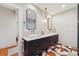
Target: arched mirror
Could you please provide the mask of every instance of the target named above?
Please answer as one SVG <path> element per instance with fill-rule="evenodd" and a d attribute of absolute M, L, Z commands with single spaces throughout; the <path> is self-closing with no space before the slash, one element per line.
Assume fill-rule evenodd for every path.
<path fill-rule="evenodd" d="M 26 12 L 26 29 L 28 29 L 30 31 L 35 31 L 36 29 L 36 12 L 35 11 L 31 9 L 27 9 Z"/>

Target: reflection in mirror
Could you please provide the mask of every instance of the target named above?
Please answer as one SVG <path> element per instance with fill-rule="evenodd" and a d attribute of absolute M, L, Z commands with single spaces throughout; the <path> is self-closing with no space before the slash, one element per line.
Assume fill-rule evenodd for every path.
<path fill-rule="evenodd" d="M 36 12 L 35 11 L 31 9 L 27 9 L 26 12 L 26 29 L 27 29 L 32 32 L 34 32 L 36 29 Z"/>

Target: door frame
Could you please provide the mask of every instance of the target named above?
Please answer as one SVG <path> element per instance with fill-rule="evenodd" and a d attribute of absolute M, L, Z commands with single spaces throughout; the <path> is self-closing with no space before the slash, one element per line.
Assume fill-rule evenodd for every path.
<path fill-rule="evenodd" d="M 18 42 L 17 46 L 18 48 L 18 52 L 19 56 L 22 56 L 22 7 L 19 6 L 19 5 L 11 3 L 0 3 L 0 6 L 11 9 L 12 10 L 16 11 L 16 18 L 18 22 L 18 27 L 19 25 L 18 30 Z"/>

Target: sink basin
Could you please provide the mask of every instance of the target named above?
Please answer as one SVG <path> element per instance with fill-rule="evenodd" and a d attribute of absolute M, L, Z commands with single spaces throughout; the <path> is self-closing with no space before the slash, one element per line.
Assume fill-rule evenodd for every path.
<path fill-rule="evenodd" d="M 33 35 L 34 34 L 30 35 L 29 34 L 28 38 L 39 37 L 41 35 L 39 34 L 35 34 Z"/>

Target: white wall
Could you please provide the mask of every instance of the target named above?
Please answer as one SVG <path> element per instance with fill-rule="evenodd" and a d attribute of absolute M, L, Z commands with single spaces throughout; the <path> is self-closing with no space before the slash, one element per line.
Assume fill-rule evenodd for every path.
<path fill-rule="evenodd" d="M 16 12 L 14 11 L 0 6 L 0 48 L 8 47 L 12 45 L 15 45 L 16 43 L 16 37 L 17 31 L 16 20 L 17 22 L 16 17 Z"/>
<path fill-rule="evenodd" d="M 37 7 L 31 4 L 26 4 L 25 6 L 24 4 L 23 11 L 23 22 L 25 21 L 26 23 L 26 9 L 29 8 L 35 11 L 36 11 L 36 29 L 35 33 L 38 34 L 42 33 L 41 32 L 42 29 L 46 34 L 48 32 L 47 25 L 47 23 L 43 23 L 44 17 L 44 12 Z M 24 36 L 30 35 L 28 30 L 26 30 L 26 26 L 24 25 L 27 25 L 23 23 L 23 29 L 24 34 L 27 34 Z"/>
<path fill-rule="evenodd" d="M 78 48 L 77 47 L 77 8 L 75 8 L 71 10 L 58 15 L 54 16 L 53 17 L 52 21 L 53 20 L 52 22 L 56 28 L 56 29 L 59 34 L 59 43 L 63 43 L 62 44 L 74 47 Z"/>

